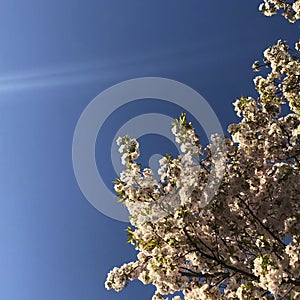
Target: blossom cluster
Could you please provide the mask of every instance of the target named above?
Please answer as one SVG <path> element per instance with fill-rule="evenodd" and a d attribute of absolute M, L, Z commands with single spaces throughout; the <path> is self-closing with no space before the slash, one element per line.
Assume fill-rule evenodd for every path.
<path fill-rule="evenodd" d="M 271 16 L 275 14 L 279 11 L 282 11 L 282 14 L 289 22 L 293 23 L 300 19 L 300 1 L 298 0 L 287 1 L 283 0 L 264 0 L 264 2 L 260 4 L 259 9 L 259 10 L 263 12 L 263 14 L 267 16 Z"/>

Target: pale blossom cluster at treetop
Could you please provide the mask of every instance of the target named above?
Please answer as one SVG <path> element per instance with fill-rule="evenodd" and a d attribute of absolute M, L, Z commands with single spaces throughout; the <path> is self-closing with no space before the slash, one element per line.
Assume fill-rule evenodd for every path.
<path fill-rule="evenodd" d="M 159 182 L 150 169 L 144 169 L 136 162 L 139 156 L 139 144 L 134 138 L 127 136 L 118 139 L 124 170 L 114 184 L 120 200 L 129 208 L 131 226 L 127 228 L 130 243 L 138 250 L 137 260 L 109 271 L 105 285 L 107 289 L 122 290 L 128 282 L 137 279 L 146 284 L 154 284 L 156 291 L 151 300 L 166 299 L 181 300 L 182 296 L 172 294 L 182 292 L 185 300 L 250 299 L 300 299 L 300 109 L 300 80 L 299 45 L 292 51 L 283 40 L 278 42 L 264 51 L 264 62 L 254 62 L 253 69 L 257 71 L 268 66 L 270 72 L 265 76 L 256 76 L 254 83 L 259 95 L 257 99 L 250 97 L 243 97 L 235 101 L 234 108 L 241 121 L 228 127 L 229 137 L 214 136 L 211 144 L 204 148 L 193 127 L 184 114 L 174 122 L 172 130 L 182 152 L 177 158 L 168 155 L 160 160 Z M 260 9 L 267 15 L 275 14 L 277 10 L 284 9 L 286 18 L 293 22 L 300 17 L 300 1 L 289 2 L 277 0 L 265 0 Z M 213 192 L 210 196 L 205 190 L 209 183 Z M 289 113 L 281 114 L 282 107 L 289 107 Z"/>
<path fill-rule="evenodd" d="M 293 23 L 300 19 L 300 1 L 298 0 L 284 1 L 286 0 L 265 0 L 259 5 L 259 10 L 263 12 L 263 14 L 267 16 L 271 16 L 275 14 L 279 11 L 281 11 L 283 16 L 290 22 Z"/>

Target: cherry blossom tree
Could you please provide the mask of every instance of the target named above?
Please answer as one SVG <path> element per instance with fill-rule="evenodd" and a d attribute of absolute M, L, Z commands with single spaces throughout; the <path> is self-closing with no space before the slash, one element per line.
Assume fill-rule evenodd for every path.
<path fill-rule="evenodd" d="M 183 152 L 177 157 L 167 155 L 160 160 L 159 180 L 154 176 L 153 171 L 138 164 L 139 145 L 136 139 L 126 136 L 118 139 L 124 170 L 115 182 L 115 191 L 130 213 L 131 226 L 127 228 L 130 243 L 138 250 L 137 260 L 124 265 L 109 272 L 105 285 L 107 289 L 122 290 L 129 281 L 137 279 L 146 284 L 152 284 L 157 288 L 152 300 L 171 298 L 175 300 L 182 299 L 174 292 L 182 292 L 185 300 L 208 299 L 300 299 L 300 111 L 300 67 L 299 58 L 300 42 L 293 51 L 283 40 L 265 50 L 263 63 L 257 61 L 252 65 L 255 72 L 267 67 L 267 75 L 255 77 L 254 82 L 258 95 L 257 99 L 243 97 L 235 101 L 234 108 L 241 121 L 228 127 L 230 137 L 212 136 L 212 143 L 204 149 L 192 125 L 183 113 L 173 124 L 172 131 Z M 265 0 L 260 8 L 267 16 L 283 10 L 285 18 L 292 22 L 300 18 L 300 1 Z"/>

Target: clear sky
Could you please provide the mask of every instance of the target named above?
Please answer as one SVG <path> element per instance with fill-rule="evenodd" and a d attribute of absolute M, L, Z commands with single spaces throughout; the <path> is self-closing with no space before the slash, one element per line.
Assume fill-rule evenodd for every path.
<path fill-rule="evenodd" d="M 257 11 L 259 0 L 218 0 L 212 1 L 192 0 L 188 1 L 168 0 L 88 0 L 2 0 L 0 6 L 0 235 L 0 300 L 42 300 L 150 299 L 154 287 L 145 287 L 136 282 L 132 283 L 121 293 L 106 291 L 104 285 L 106 273 L 113 267 L 135 259 L 135 251 L 126 241 L 126 223 L 114 220 L 100 213 L 86 200 L 75 179 L 72 163 L 72 141 L 75 127 L 82 112 L 91 100 L 106 88 L 122 81 L 138 77 L 153 76 L 170 78 L 186 84 L 204 96 L 216 113 L 225 132 L 229 123 L 237 121 L 231 104 L 237 97 L 251 95 L 256 97 L 252 81 L 255 75 L 251 69 L 252 62 L 260 58 L 263 50 L 281 38 L 293 45 L 299 35 L 299 28 L 278 17 L 267 18 Z M 97 141 L 97 166 L 102 169 L 103 159 L 99 153 L 110 144 L 118 128 L 111 125 L 102 128 L 102 134 Z M 120 118 L 136 116 L 144 112 L 145 105 L 117 110 L 110 118 L 110 124 L 120 124 Z M 107 183 L 115 179 L 112 170 L 107 169 L 102 175 Z M 148 142 L 147 155 L 151 155 L 157 142 Z M 168 112 L 175 118 L 179 114 L 175 109 Z M 160 148 L 162 154 L 168 152 L 170 145 L 166 145 L 166 149 Z M 104 102 L 103 107 L 111 105 Z"/>

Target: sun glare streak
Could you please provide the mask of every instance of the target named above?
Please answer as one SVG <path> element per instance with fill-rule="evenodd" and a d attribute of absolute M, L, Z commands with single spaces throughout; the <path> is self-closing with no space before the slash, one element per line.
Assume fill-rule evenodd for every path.
<path fill-rule="evenodd" d="M 185 45 L 175 48 L 164 49 L 157 53 L 150 52 L 146 54 L 138 55 L 123 59 L 118 59 L 114 61 L 112 59 L 105 61 L 98 60 L 61 65 L 51 67 L 47 66 L 43 68 L 29 71 L 23 71 L 7 74 L 0 75 L 0 92 L 12 91 L 13 90 L 37 88 L 41 87 L 73 84 L 80 83 L 84 83 L 97 80 L 103 80 L 108 81 L 120 78 L 133 71 L 134 77 L 141 68 L 153 72 L 163 69 L 168 70 L 176 68 L 185 68 L 195 64 L 195 58 L 200 64 L 209 64 L 208 60 L 204 59 L 200 62 L 196 57 L 211 57 L 211 51 L 209 52 L 209 47 L 198 44 L 191 46 Z"/>

